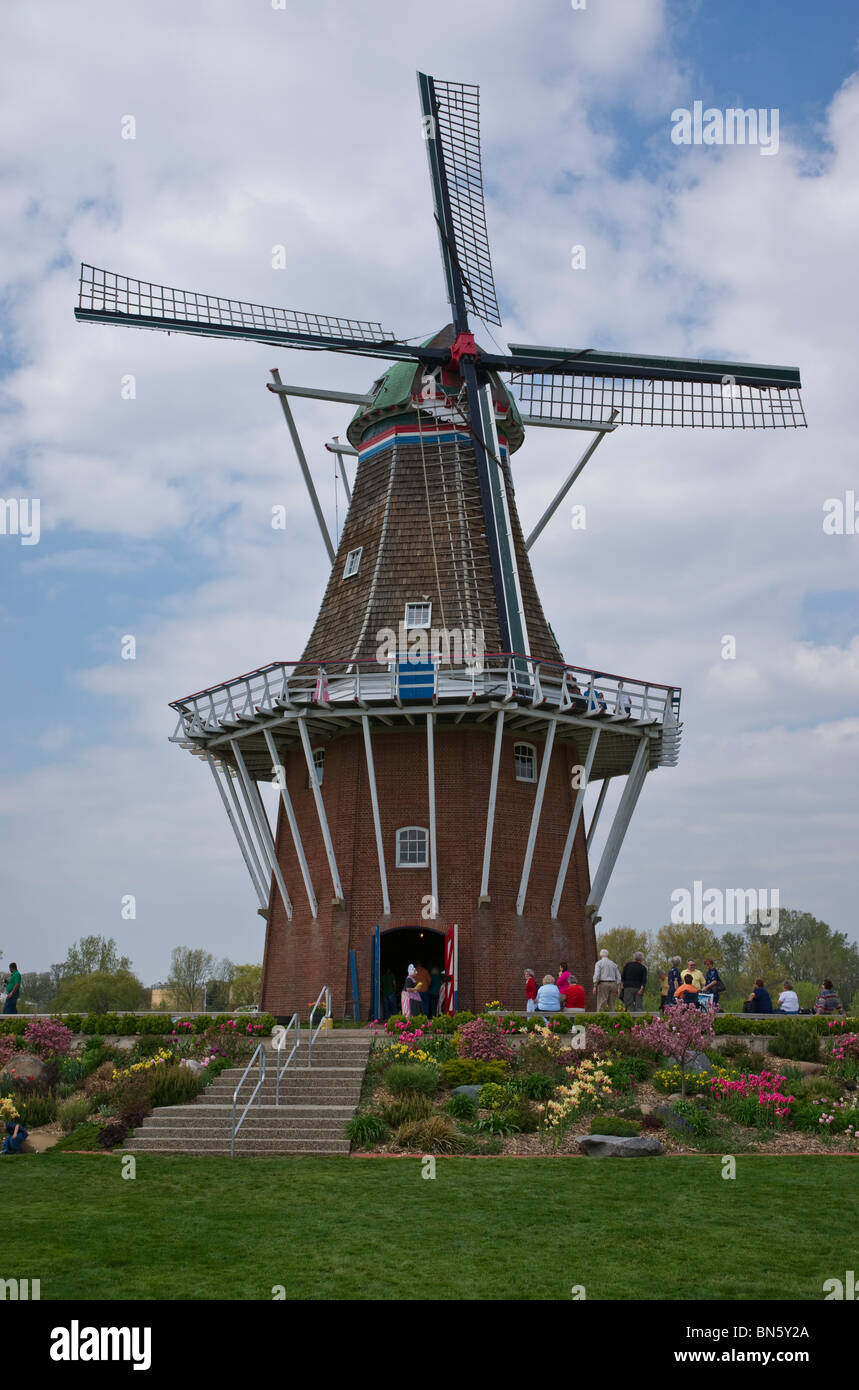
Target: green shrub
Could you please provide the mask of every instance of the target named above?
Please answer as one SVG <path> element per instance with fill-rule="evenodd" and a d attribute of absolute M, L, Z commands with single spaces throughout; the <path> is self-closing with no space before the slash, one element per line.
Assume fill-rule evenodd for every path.
<path fill-rule="evenodd" d="M 539 1127 L 539 1114 L 535 1106 L 526 1097 L 519 1097 L 503 1108 L 502 1115 L 516 1126 L 517 1132 L 526 1133 L 535 1133 Z"/>
<path fill-rule="evenodd" d="M 353 1115 L 346 1126 L 346 1137 L 357 1147 L 363 1147 L 379 1142 L 384 1139 L 387 1133 L 387 1127 L 384 1121 L 379 1116 L 367 1113 Z"/>
<path fill-rule="evenodd" d="M 477 1113 L 477 1104 L 473 1097 L 464 1093 L 456 1093 L 449 1096 L 444 1105 L 445 1111 L 453 1117 L 462 1120 L 473 1120 Z"/>
<path fill-rule="evenodd" d="M 637 1081 L 647 1080 L 653 1071 L 653 1064 L 642 1056 L 628 1055 L 621 1058 L 617 1065 L 618 1071 Z"/>
<path fill-rule="evenodd" d="M 592 1118 L 589 1132 L 593 1135 L 603 1135 L 623 1137 L 632 1137 L 637 1135 L 639 1131 L 638 1126 L 629 1120 L 616 1117 L 601 1117 L 597 1116 Z"/>
<path fill-rule="evenodd" d="M 549 1027 L 551 1032 L 556 1035 L 571 1033 L 574 1021 L 562 1014 L 555 1015 L 549 1014 L 545 1020 L 539 1012 L 529 1016 L 526 1025 L 529 1033 L 541 1028 Z M 575 1021 L 579 1023 L 579 1015 Z"/>
<path fill-rule="evenodd" d="M 640 1120 L 642 1117 L 642 1112 L 640 1108 L 636 1106 L 627 1106 L 617 1112 L 617 1117 L 628 1120 Z"/>
<path fill-rule="evenodd" d="M 87 1119 L 93 1108 L 92 1099 L 85 1097 L 75 1097 L 62 1102 L 57 1108 L 56 1117 L 64 1134 L 72 1132 Z"/>
<path fill-rule="evenodd" d="M 478 1015 L 467 1011 L 460 1011 L 453 1015 L 454 1028 L 458 1028 L 467 1023 L 475 1021 Z"/>
<path fill-rule="evenodd" d="M 157 1107 L 187 1104 L 194 1100 L 199 1092 L 200 1085 L 196 1077 L 188 1067 L 169 1065 L 153 1069 L 153 1080 L 150 1092 L 150 1100 L 153 1108 Z"/>
<path fill-rule="evenodd" d="M 83 1058 L 67 1057 L 60 1064 L 58 1076 L 61 1083 L 71 1083 L 74 1087 L 84 1081 L 90 1070 L 87 1060 Z"/>
<path fill-rule="evenodd" d="M 818 1061 L 820 1054 L 820 1043 L 817 1033 L 808 1028 L 806 1023 L 797 1019 L 785 1019 L 778 1032 L 770 1041 L 769 1051 L 771 1055 L 797 1061 Z"/>
<path fill-rule="evenodd" d="M 394 1095 L 401 1095 L 407 1092 L 420 1092 L 425 1095 L 432 1095 L 437 1091 L 440 1078 L 440 1072 L 437 1066 L 426 1063 L 399 1063 L 393 1064 L 388 1068 L 385 1079 L 386 1088 Z"/>
<path fill-rule="evenodd" d="M 68 1134 L 64 1136 L 46 1152 L 51 1153 L 80 1150 L 87 1151 L 93 1151 L 99 1148 L 99 1138 L 101 1131 L 101 1126 L 95 1122 L 87 1122 L 79 1125 Z"/>
<path fill-rule="evenodd" d="M 486 1109 L 497 1110 L 503 1107 L 510 1095 L 501 1084 L 490 1082 L 481 1087 L 478 1099 L 479 1106 Z"/>
<path fill-rule="evenodd" d="M 805 1078 L 801 1085 L 802 1100 L 823 1099 L 830 1099 L 834 1100 L 840 1098 L 843 1088 L 834 1080 L 828 1077 L 819 1076 Z"/>
<path fill-rule="evenodd" d="M 26 1016 L 0 1016 L 0 1034 L 9 1035 L 20 1037 L 26 1030 L 29 1021 Z"/>
<path fill-rule="evenodd" d="M 452 1089 L 461 1085 L 472 1084 L 481 1085 L 488 1082 L 503 1082 L 507 1074 L 507 1064 L 497 1061 L 484 1062 L 457 1058 L 441 1063 L 441 1082 L 448 1088 Z"/>
<path fill-rule="evenodd" d="M 128 1127 L 121 1120 L 101 1127 L 98 1136 L 98 1146 L 103 1149 L 108 1150 L 123 1144 L 128 1136 Z"/>
<path fill-rule="evenodd" d="M 423 1092 L 405 1092 L 383 1111 L 384 1120 L 390 1127 L 395 1129 L 406 1123 L 421 1120 L 430 1116 L 433 1112 L 432 1101 Z"/>
<path fill-rule="evenodd" d="M 17 1107 L 21 1121 L 28 1130 L 48 1124 L 55 1120 L 57 1116 L 57 1103 L 54 1097 L 49 1095 L 31 1094 L 25 1097 L 15 1097 Z"/>
<path fill-rule="evenodd" d="M 66 1099 L 77 1092 L 78 1088 L 76 1084 L 72 1082 L 59 1082 L 55 1088 L 55 1096 L 58 1101 Z"/>
<path fill-rule="evenodd" d="M 539 1101 L 549 1099 L 556 1088 L 557 1081 L 547 1074 L 538 1072 L 530 1072 L 516 1077 L 514 1083 L 519 1090 L 530 1099 Z"/>
<path fill-rule="evenodd" d="M 802 1099 L 791 1108 L 791 1117 L 795 1128 L 811 1134 L 816 1134 L 823 1138 L 825 1133 L 843 1133 L 849 1125 L 856 1123 L 856 1111 L 847 1108 L 835 1109 L 825 1103 L 813 1103 Z M 823 1125 L 820 1118 L 824 1114 L 834 1116 L 831 1124 Z"/>
<path fill-rule="evenodd" d="M 480 1132 L 503 1136 L 508 1136 L 519 1132 L 519 1126 L 515 1117 L 508 1111 L 494 1111 L 489 1111 L 474 1122 L 473 1128 L 474 1132 Z"/>
<path fill-rule="evenodd" d="M 428 1153 L 454 1153 L 463 1151 L 467 1146 L 465 1139 L 457 1130 L 450 1119 L 442 1115 L 434 1115 L 425 1119 L 401 1125 L 396 1134 L 396 1142 L 403 1148 Z"/>
<path fill-rule="evenodd" d="M 681 1100 L 676 1102 L 672 1108 L 673 1114 L 683 1119 L 697 1137 L 706 1137 L 712 1133 L 712 1120 L 708 1111 L 693 1100 Z"/>

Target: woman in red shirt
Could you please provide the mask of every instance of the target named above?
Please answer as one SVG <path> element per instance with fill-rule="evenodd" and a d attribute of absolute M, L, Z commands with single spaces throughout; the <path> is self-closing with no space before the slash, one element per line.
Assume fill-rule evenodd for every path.
<path fill-rule="evenodd" d="M 533 971 L 529 969 L 525 969 L 524 973 L 525 979 L 526 1007 L 527 1012 L 534 1012 L 536 1007 L 537 989 L 537 983 Z"/>
<path fill-rule="evenodd" d="M 565 1005 L 566 1009 L 584 1009 L 586 1005 L 585 991 L 583 987 L 577 983 L 576 978 L 571 975 L 567 988 L 564 993 Z"/>

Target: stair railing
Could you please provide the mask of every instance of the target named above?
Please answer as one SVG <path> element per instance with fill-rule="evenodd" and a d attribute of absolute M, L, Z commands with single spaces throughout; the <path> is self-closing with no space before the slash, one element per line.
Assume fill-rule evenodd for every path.
<path fill-rule="evenodd" d="M 286 1027 L 279 1035 L 277 1043 L 276 1105 L 279 1105 L 279 1089 L 282 1075 L 291 1064 L 300 1046 L 300 1027 L 299 1014 L 295 1012 Z M 295 1028 L 295 1038 L 292 1047 L 285 1061 L 281 1063 L 281 1056 L 286 1047 L 288 1035 Z"/>
<path fill-rule="evenodd" d="M 261 1093 L 265 1077 L 265 1044 L 260 1043 L 248 1064 L 234 1092 L 233 1101 L 230 1155 L 235 1158 L 235 1144 L 236 1136 L 253 1102 Z M 244 1083 L 255 1063 L 257 1064 L 258 1078 L 255 1086 L 238 1122 L 236 1120 L 236 1115 L 239 1093 Z"/>
<path fill-rule="evenodd" d="M 313 1044 L 319 1032 L 331 1015 L 331 994 L 330 989 L 327 985 L 322 987 L 316 1001 L 311 1010 L 309 1024 L 308 1055 L 307 1068 L 311 1066 Z M 314 1031 L 313 1022 L 315 1013 L 320 1006 L 324 999 L 324 1012 Z"/>

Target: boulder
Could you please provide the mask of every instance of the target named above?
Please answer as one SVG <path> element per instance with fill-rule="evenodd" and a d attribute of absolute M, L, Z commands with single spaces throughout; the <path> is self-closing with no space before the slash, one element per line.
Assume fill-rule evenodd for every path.
<path fill-rule="evenodd" d="M 47 1069 L 42 1061 L 33 1055 L 21 1052 L 13 1054 L 0 1072 L 0 1088 L 22 1082 L 39 1084 L 47 1081 Z"/>
<path fill-rule="evenodd" d="M 713 1073 L 713 1067 L 709 1059 L 705 1053 L 700 1052 L 690 1053 L 686 1061 L 685 1068 L 687 1073 L 697 1072 L 700 1073 Z"/>
<path fill-rule="evenodd" d="M 452 1094 L 463 1094 L 468 1096 L 476 1102 L 478 1101 L 481 1086 L 474 1084 L 464 1084 L 453 1089 Z"/>
<path fill-rule="evenodd" d="M 180 1066 L 187 1068 L 191 1071 L 194 1076 L 199 1076 L 206 1071 L 201 1062 L 197 1060 L 188 1058 L 184 1058 L 180 1060 Z"/>
<path fill-rule="evenodd" d="M 640 1136 L 627 1137 L 604 1135 L 586 1135 L 578 1138 L 577 1143 L 584 1154 L 594 1157 L 640 1157 L 662 1155 L 664 1151 L 662 1144 L 655 1138 Z"/>
<path fill-rule="evenodd" d="M 662 1119 L 666 1126 L 676 1133 L 694 1133 L 693 1127 L 689 1121 L 684 1117 L 675 1113 L 671 1105 L 666 1104 L 655 1107 L 652 1113 Z"/>

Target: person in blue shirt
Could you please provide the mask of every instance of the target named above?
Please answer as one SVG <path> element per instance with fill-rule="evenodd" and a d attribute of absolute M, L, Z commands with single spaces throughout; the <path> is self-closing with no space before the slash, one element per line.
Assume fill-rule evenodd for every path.
<path fill-rule="evenodd" d="M 672 959 L 667 978 L 667 1004 L 671 1005 L 674 1001 L 675 994 L 682 981 L 680 966 L 680 957 L 675 955 Z"/>
<path fill-rule="evenodd" d="M 762 978 L 757 978 L 753 989 L 747 1001 L 753 1006 L 750 1012 L 762 1014 L 773 1014 L 773 1009 L 771 997 L 765 986 Z"/>
<path fill-rule="evenodd" d="M 19 1121 L 7 1121 L 5 1126 L 6 1134 L 2 1146 L 2 1155 L 20 1153 L 22 1143 L 27 1139 L 28 1133 Z"/>

